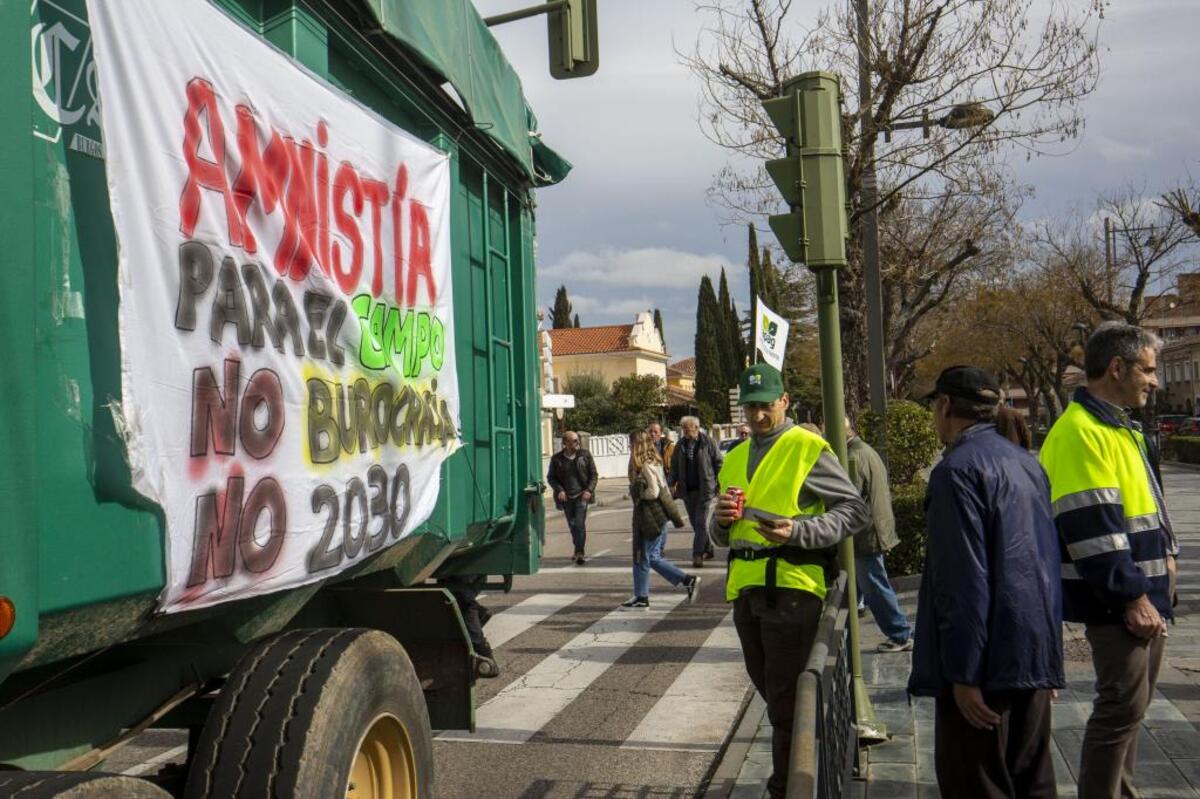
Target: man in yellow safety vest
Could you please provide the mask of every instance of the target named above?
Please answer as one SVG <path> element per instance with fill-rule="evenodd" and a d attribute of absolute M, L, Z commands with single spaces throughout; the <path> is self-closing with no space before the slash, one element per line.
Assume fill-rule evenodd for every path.
<path fill-rule="evenodd" d="M 726 454 L 718 479 L 721 494 L 708 532 L 715 544 L 730 547 L 725 599 L 734 603 L 734 618 L 747 670 L 755 687 L 766 702 L 772 729 L 773 773 L 767 785 L 770 797 L 785 796 L 797 678 L 805 666 L 817 629 L 826 587 L 826 569 L 836 567 L 835 545 L 865 528 L 870 521 L 869 509 L 823 438 L 792 423 L 785 415 L 790 403 L 779 370 L 762 362 L 747 369 L 740 378 L 740 402 L 744 407 L 752 436 Z M 743 502 L 730 489 L 741 490 Z"/>
<path fill-rule="evenodd" d="M 1158 480 L 1152 468 L 1145 438 L 1129 416 L 1128 410 L 1143 407 L 1157 386 L 1156 365 L 1160 340 L 1148 331 L 1120 322 L 1100 324 L 1085 347 L 1086 388 L 1078 388 L 1071 403 L 1051 429 L 1039 455 L 1050 481 L 1054 514 L 1061 542 L 1064 619 L 1084 624 L 1096 675 L 1097 696 L 1082 742 L 1079 782 L 1079 798 L 1138 796 L 1133 781 L 1138 731 L 1153 694 L 1165 648 L 1166 622 L 1173 617 L 1175 558 L 1179 551 Z"/>

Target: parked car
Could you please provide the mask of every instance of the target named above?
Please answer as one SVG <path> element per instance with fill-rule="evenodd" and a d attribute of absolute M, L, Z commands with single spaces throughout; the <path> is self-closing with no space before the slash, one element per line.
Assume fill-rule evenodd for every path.
<path fill-rule="evenodd" d="M 1183 414 L 1163 414 L 1158 417 L 1158 428 L 1160 433 L 1164 438 L 1174 434 L 1181 423 L 1189 418 Z"/>
<path fill-rule="evenodd" d="M 718 448 L 723 452 L 727 452 L 731 450 L 744 439 L 732 438 L 723 440 L 718 443 Z"/>
<path fill-rule="evenodd" d="M 1200 437 L 1200 417 L 1191 417 L 1179 422 L 1172 435 L 1186 437 Z"/>

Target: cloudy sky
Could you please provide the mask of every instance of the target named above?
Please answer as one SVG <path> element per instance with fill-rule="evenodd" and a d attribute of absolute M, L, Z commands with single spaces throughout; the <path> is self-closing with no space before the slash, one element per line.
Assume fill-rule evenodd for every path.
<path fill-rule="evenodd" d="M 663 311 L 669 350 L 673 358 L 691 355 L 698 279 L 725 266 L 740 309 L 746 305 L 745 228 L 724 226 L 705 197 L 713 176 L 727 161 L 727 154 L 702 136 L 696 124 L 698 82 L 679 61 L 675 50 L 689 51 L 705 18 L 694 10 L 693 0 L 600 0 L 601 69 L 594 77 L 558 82 L 547 75 L 545 22 L 540 17 L 493 28 L 520 74 L 546 140 L 576 167 L 565 183 L 538 192 L 539 297 L 548 306 L 558 285 L 565 284 L 584 325 L 631 322 L 636 311 L 657 306 Z M 1200 180 L 1200 80 L 1195 57 L 1195 39 L 1200 30 L 1200 0 L 1112 0 L 1102 27 L 1102 73 L 1100 89 L 1086 101 L 1087 129 L 1071 155 L 1018 163 L 1016 176 L 1037 191 L 1022 213 L 1031 219 L 1091 207 L 1097 194 L 1130 184 L 1154 192 L 1189 172 Z M 473 0 L 484 16 L 531 4 L 533 0 Z M 830 0 L 793 0 L 798 19 L 813 18 Z"/>

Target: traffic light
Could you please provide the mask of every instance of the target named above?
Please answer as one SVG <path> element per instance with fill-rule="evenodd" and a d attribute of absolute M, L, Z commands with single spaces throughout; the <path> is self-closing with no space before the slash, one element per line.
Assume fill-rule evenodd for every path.
<path fill-rule="evenodd" d="M 789 213 L 771 216 L 768 222 L 785 252 L 792 261 L 805 263 L 809 268 L 837 267 L 845 265 L 845 241 L 847 230 L 845 207 L 845 187 L 841 138 L 840 94 L 838 77 L 827 72 L 809 72 L 796 77 L 783 86 L 784 95 L 763 102 L 764 110 L 786 143 L 786 157 L 766 162 L 767 171 L 791 209 Z"/>
<path fill-rule="evenodd" d="M 549 68 L 552 77 L 559 79 L 569 79 L 590 76 L 597 71 L 599 62 L 597 7 L 598 0 L 559 0 L 562 6 L 548 14 Z"/>
<path fill-rule="evenodd" d="M 801 113 L 798 93 L 794 91 L 780 97 L 762 102 L 764 109 L 785 141 L 786 157 L 766 162 L 766 170 L 791 208 L 790 213 L 770 216 L 768 222 L 785 252 L 792 261 L 799 262 L 804 261 L 807 244 L 803 206 L 805 186 L 802 161 L 800 156 L 801 136 Z"/>

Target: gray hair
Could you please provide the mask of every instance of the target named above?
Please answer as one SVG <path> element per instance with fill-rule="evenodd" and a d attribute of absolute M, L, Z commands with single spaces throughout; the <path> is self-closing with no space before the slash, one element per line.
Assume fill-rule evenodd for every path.
<path fill-rule="evenodd" d="M 680 419 L 680 428 L 689 424 L 695 425 L 698 429 L 701 426 L 699 418 L 695 416 L 690 415 L 684 416 Z"/>
<path fill-rule="evenodd" d="M 1099 379 L 1104 375 L 1113 358 L 1118 357 L 1127 362 L 1134 362 L 1139 358 L 1143 350 L 1149 348 L 1156 351 L 1162 347 L 1161 339 L 1149 331 L 1137 326 L 1117 321 L 1101 323 L 1093 332 L 1086 343 L 1085 352 L 1085 372 L 1088 379 Z"/>
<path fill-rule="evenodd" d="M 973 421 L 977 423 L 993 423 L 996 419 L 999 409 L 999 402 L 983 403 L 968 399 L 943 394 L 949 401 L 951 415 L 957 418 Z"/>

